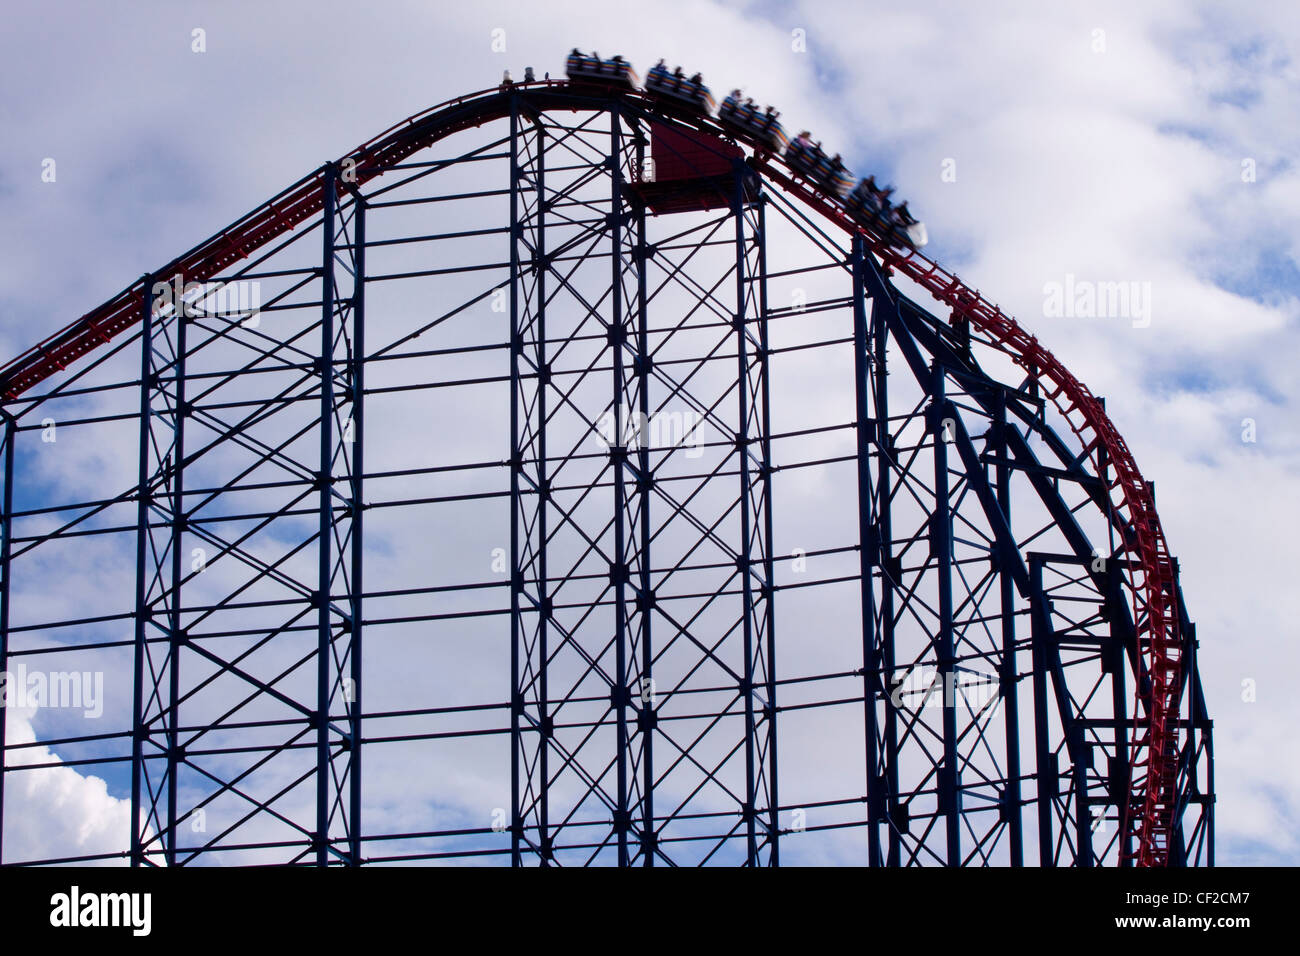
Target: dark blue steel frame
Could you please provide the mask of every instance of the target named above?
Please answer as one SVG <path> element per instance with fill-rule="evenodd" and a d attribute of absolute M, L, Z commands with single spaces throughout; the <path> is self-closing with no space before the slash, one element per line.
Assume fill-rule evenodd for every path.
<path fill-rule="evenodd" d="M 1112 537 L 1095 551 L 1062 486 L 1110 509 L 1099 476 L 1089 475 L 1046 421 L 1034 382 L 999 384 L 975 365 L 969 328 L 937 319 L 899 294 L 860 239 L 845 254 L 794 203 L 763 188 L 740 160 L 726 206 L 700 244 L 732 224 L 734 307 L 727 309 L 737 394 L 728 475 L 700 480 L 736 481 L 735 572 L 715 601 L 740 598 L 741 663 L 732 700 L 711 716 L 739 716 L 745 774 L 733 813 L 699 813 L 700 840 L 743 843 L 737 862 L 774 866 L 783 829 L 778 789 L 775 608 L 782 587 L 773 538 L 773 477 L 778 471 L 770 422 L 769 321 L 783 313 L 768 302 L 768 210 L 803 232 L 851 282 L 850 296 L 809 307 L 852 310 L 856 413 L 857 553 L 863 663 L 858 672 L 866 772 L 861 799 L 869 865 L 989 863 L 991 848 L 1006 834 L 1006 863 L 1023 863 L 1026 810 L 1034 810 L 1041 863 L 1089 865 L 1121 855 L 1098 821 L 1117 821 L 1128 787 L 1129 674 L 1146 679 L 1118 582 L 1124 567 Z M 513 864 L 594 861 L 636 866 L 676 862 L 664 829 L 682 809 L 657 810 L 654 796 L 677 761 L 658 773 L 655 740 L 666 739 L 654 676 L 661 652 L 687 632 L 661 607 L 658 586 L 682 566 L 655 567 L 653 507 L 667 504 L 670 520 L 690 512 L 663 491 L 647 440 L 627 448 L 625 410 L 653 413 L 652 385 L 667 385 L 673 397 L 696 401 L 656 363 L 649 303 L 665 285 L 682 286 L 686 260 L 647 241 L 647 210 L 629 184 L 644 162 L 650 121 L 674 122 L 615 99 L 575 101 L 607 123 L 561 124 L 518 90 L 511 95 L 508 135 L 451 160 L 393 166 L 406 183 L 496 154 L 509 162 L 508 200 L 509 275 L 474 300 L 503 288 L 509 292 L 510 485 L 510 672 L 511 801 L 508 856 Z M 66 761 L 71 765 L 129 762 L 134 820 L 128 859 L 137 865 L 195 863 L 236 826 L 204 843 L 178 846 L 178 833 L 208 802 L 178 807 L 181 774 L 199 772 L 188 757 L 209 728 L 182 723 L 182 656 L 193 653 L 295 711 L 293 737 L 265 752 L 310 748 L 315 825 L 283 820 L 269 798 L 250 798 L 254 813 L 273 814 L 302 834 L 283 862 L 325 865 L 384 861 L 376 843 L 429 834 L 365 834 L 362 825 L 361 755 L 368 719 L 361 698 L 364 603 L 363 564 L 365 365 L 383 356 L 365 346 L 365 212 L 396 187 L 337 190 L 348 171 L 331 163 L 322 170 L 321 265 L 300 270 L 296 290 L 319 281 L 319 349 L 311 363 L 289 355 L 311 388 L 291 400 L 315 402 L 319 456 L 298 502 L 314 496 L 316 577 L 296 584 L 314 618 L 314 696 L 298 700 L 201 646 L 188 627 L 220 608 L 183 603 L 185 543 L 225 544 L 193 520 L 195 505 L 236 488 L 187 489 L 185 467 L 207 449 L 186 447 L 186 426 L 209 389 L 185 364 L 205 344 L 189 341 L 186 306 L 160 312 L 146 294 L 139 333 L 108 354 L 139 342 L 139 483 L 132 497 L 84 503 L 95 510 L 133 500 L 136 508 L 135 686 L 130 756 Z M 606 347 L 578 375 L 610 374 L 615 441 L 589 490 L 610 490 L 613 558 L 606 566 L 614 623 L 608 707 L 584 732 L 613 725 L 615 745 L 608 764 L 584 769 L 589 791 L 557 823 L 552 804 L 555 775 L 578 761 L 557 742 L 556 713 L 576 694 L 549 677 L 555 645 L 573 641 L 557 619 L 556 591 L 582 573 L 554 573 L 547 556 L 555 529 L 576 519 L 557 499 L 554 476 L 579 450 L 547 448 L 548 421 L 569 396 L 557 386 L 547 305 L 561 289 L 575 296 L 573 270 L 608 255 L 610 308 L 587 307 L 603 325 Z M 899 630 L 918 609 L 935 617 L 928 652 L 942 684 L 979 659 L 993 668 L 1006 721 L 1003 776 L 972 784 L 970 740 L 985 741 L 977 720 L 958 726 L 958 708 L 945 706 L 936 725 L 890 700 L 908 670 Z M 1178 831 L 1178 861 L 1213 863 L 1212 731 L 1195 671 L 1195 632 L 1182 607 L 1192 703 L 1184 806 L 1198 815 L 1191 832 Z M 10 659 L 10 588 L 15 512 L 15 444 L 40 396 L 5 409 L 0 556 L 0 670 Z M 1026 547 L 1039 535 L 1013 532 L 1012 485 L 1017 478 L 1040 500 L 1072 553 L 1047 554 Z M 986 591 L 959 595 L 958 525 L 975 513 L 988 537 Z M 546 239 L 581 188 L 607 176 L 608 204 L 556 247 Z M 1092 719 L 1072 696 L 1069 676 L 1095 659 L 1115 716 Z M 934 499 L 927 521 L 909 530 L 896 527 L 896 501 L 919 481 Z M 889 357 L 901 357 L 924 401 L 892 414 Z M 1035 766 L 1021 771 L 1020 682 L 1032 688 Z M 589 797 L 609 809 L 597 836 L 563 836 Z M 962 648 L 964 631 L 986 617 L 997 624 L 996 647 L 980 653 Z M 916 738 L 929 731 L 942 750 L 917 773 Z M 579 142 L 600 159 L 547 163 Z M 1026 438 L 1040 437 L 1060 464 L 1042 464 Z M 1068 601 L 1097 605 L 1082 622 L 1060 611 Z M 0 756 L 0 817 L 9 766 L 7 746 Z M 217 793 L 238 792 L 240 780 L 213 780 Z M 444 831 L 446 837 L 488 837 L 487 829 Z M 697 289 L 701 306 L 721 302 L 712 289 Z M 937 608 L 921 608 L 921 587 L 932 588 Z M 453 849 L 403 859 L 473 856 Z M 593 647 L 589 666 L 600 671 L 606 648 Z M 70 393 L 81 373 L 48 394 Z M 267 416 L 278 397 L 248 415 Z M 18 539 L 25 553 L 44 538 Z M 254 275 L 269 253 L 238 274 Z M 701 541 L 717 529 L 699 522 Z M 224 380 L 252 371 L 257 358 Z M 268 344 L 261 358 L 287 350 Z"/>

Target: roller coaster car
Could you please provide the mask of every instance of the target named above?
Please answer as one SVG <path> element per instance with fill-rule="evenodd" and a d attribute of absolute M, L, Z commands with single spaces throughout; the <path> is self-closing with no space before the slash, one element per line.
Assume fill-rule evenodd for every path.
<path fill-rule="evenodd" d="M 919 250 L 928 242 L 926 227 L 911 215 L 905 202 L 897 207 L 892 206 L 889 198 L 893 191 L 892 187 L 878 188 L 872 176 L 861 180 L 845 200 L 846 208 L 855 222 L 885 237 L 891 244 Z"/>
<path fill-rule="evenodd" d="M 762 112 L 749 100 L 742 101 L 738 89 L 723 100 L 718 113 L 719 122 L 725 127 L 748 137 L 761 141 L 767 148 L 779 154 L 785 151 L 789 144 L 788 137 L 777 120 L 778 113 L 770 106 Z"/>
<path fill-rule="evenodd" d="M 861 180 L 845 200 L 846 207 L 854 220 L 865 226 L 878 228 L 883 222 L 888 220 L 891 207 L 889 197 L 893 190 L 891 186 L 881 190 L 876 184 L 872 175 Z"/>
<path fill-rule="evenodd" d="M 690 78 L 685 77 L 680 67 L 673 71 L 669 71 L 662 60 L 648 72 L 645 83 L 646 91 L 659 96 L 666 97 L 680 105 L 684 105 L 696 112 L 707 116 L 712 115 L 716 108 L 716 101 L 707 87 L 703 84 L 701 75 L 697 73 Z"/>
<path fill-rule="evenodd" d="M 925 225 L 910 214 L 907 208 L 908 203 L 904 202 L 894 210 L 892 227 L 887 237 L 896 243 L 913 249 L 919 249 L 925 246 L 929 240 Z"/>
<path fill-rule="evenodd" d="M 566 63 L 566 73 L 570 81 L 578 83 L 592 83 L 636 89 L 638 85 L 638 77 L 630 63 L 618 55 L 604 60 L 595 53 L 588 55 L 582 53 L 575 48 L 570 54 Z"/>
<path fill-rule="evenodd" d="M 853 177 L 840 161 L 838 155 L 833 158 L 827 157 L 820 145 L 812 143 L 808 133 L 804 132 L 790 143 L 785 152 L 785 160 L 792 168 L 827 193 L 841 200 L 848 196 L 854 185 Z"/>

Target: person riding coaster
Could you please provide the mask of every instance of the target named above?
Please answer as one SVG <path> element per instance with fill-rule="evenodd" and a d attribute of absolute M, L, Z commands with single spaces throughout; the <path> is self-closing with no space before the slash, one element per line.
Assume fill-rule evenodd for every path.
<path fill-rule="evenodd" d="M 761 140 L 763 149 L 779 153 L 788 147 L 789 139 L 777 120 L 779 113 L 770 105 L 762 112 L 751 97 L 744 97 L 741 89 L 733 89 L 723 101 L 718 110 L 718 118 L 724 127 L 730 127 L 747 135 Z"/>
<path fill-rule="evenodd" d="M 896 219 L 894 232 L 899 240 L 915 249 L 920 249 L 928 243 L 928 235 L 925 225 L 914 217 L 907 208 L 907 202 L 905 201 L 896 208 Z"/>
<path fill-rule="evenodd" d="M 602 60 L 597 52 L 588 55 L 575 48 L 571 52 L 567 60 L 566 69 L 570 81 L 578 83 L 589 83 L 608 84 L 635 89 L 639 85 L 637 76 L 630 63 L 622 57 L 617 55 L 608 60 Z"/>
<path fill-rule="evenodd" d="M 894 187 L 879 188 L 872 176 L 859 181 L 856 185 L 840 154 L 826 155 L 821 142 L 812 140 L 810 131 L 804 130 L 791 142 L 778 122 L 779 112 L 770 105 L 762 112 L 751 97 L 745 97 L 740 89 L 734 89 L 716 111 L 717 118 L 743 134 L 759 138 L 778 155 L 783 155 L 790 166 L 831 199 L 841 201 L 854 218 L 893 244 L 919 248 L 927 239 L 924 225 L 911 216 L 904 203 L 895 210 L 889 199 Z M 716 104 L 698 72 L 688 77 L 679 65 L 670 71 L 662 57 L 646 76 L 645 91 L 686 101 L 696 110 L 712 117 Z M 569 78 L 591 82 L 637 85 L 630 63 L 618 55 L 603 61 L 595 51 L 589 57 L 574 47 L 569 58 Z"/>
<path fill-rule="evenodd" d="M 720 115 L 729 114 L 740 124 L 754 125 L 756 109 L 751 98 L 742 99 L 742 90 L 734 89 L 723 102 L 720 111 Z"/>
<path fill-rule="evenodd" d="M 716 112 L 717 104 L 712 95 L 704 83 L 702 75 L 698 72 L 688 77 L 679 65 L 670 73 L 662 59 L 646 76 L 645 90 L 650 93 L 670 96 L 685 102 L 695 111 L 711 116 Z"/>
<path fill-rule="evenodd" d="M 894 191 L 894 187 L 888 186 L 882 189 L 875 183 L 874 176 L 868 176 L 860 182 L 850 195 L 848 201 L 850 208 L 866 213 L 874 219 L 879 217 L 883 213 L 888 213 L 891 207 L 890 197 Z"/>

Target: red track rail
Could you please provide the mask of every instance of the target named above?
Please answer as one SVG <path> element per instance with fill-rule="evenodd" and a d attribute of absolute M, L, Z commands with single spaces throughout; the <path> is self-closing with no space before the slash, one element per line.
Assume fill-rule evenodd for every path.
<path fill-rule="evenodd" d="M 846 231 L 862 233 L 886 268 L 905 274 L 982 331 L 1039 382 L 1082 445 L 1082 451 L 1105 481 L 1109 467 L 1108 493 L 1121 523 L 1131 529 L 1125 543 L 1139 564 L 1132 581 L 1132 608 L 1139 649 L 1144 655 L 1150 679 L 1146 723 L 1136 718 L 1131 742 L 1134 768 L 1129 805 L 1123 808 L 1124 832 L 1136 839 L 1128 858 L 1143 867 L 1168 864 L 1177 794 L 1178 719 L 1181 682 L 1181 641 L 1176 592 L 1176 571 L 1154 505 L 1153 493 L 1099 400 L 1068 369 L 1009 316 L 920 252 L 897 249 L 862 229 L 840 208 L 792 173 L 775 167 L 780 158 L 767 156 L 756 163 L 760 171 L 806 201 Z M 546 81 L 512 88 L 486 90 L 442 103 L 395 125 L 347 155 L 357 166 L 357 185 L 372 178 L 421 149 L 454 132 L 508 114 L 512 91 L 543 101 L 541 107 L 573 108 L 583 91 L 560 81 Z M 325 172 L 322 168 L 153 274 L 162 279 L 181 273 L 187 282 L 208 280 L 323 209 Z M 144 279 L 0 368 L 0 403 L 8 403 L 141 321 Z M 711 120 L 670 111 L 672 118 L 716 134 L 721 131 Z M 621 92 L 622 97 L 657 110 L 659 104 L 643 93 Z M 340 181 L 336 187 L 340 196 L 354 186 Z M 758 156 L 764 156 L 761 144 L 749 143 Z M 603 102 L 611 91 L 596 91 Z M 561 95 L 566 102 L 547 102 Z"/>

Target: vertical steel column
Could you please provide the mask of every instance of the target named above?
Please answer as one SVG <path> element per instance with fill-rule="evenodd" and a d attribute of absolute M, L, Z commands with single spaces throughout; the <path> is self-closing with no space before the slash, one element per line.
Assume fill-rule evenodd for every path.
<path fill-rule="evenodd" d="M 871 453 L 873 429 L 869 404 L 869 381 L 872 371 L 868 342 L 868 327 L 864 281 L 864 243 L 860 235 L 854 235 L 852 245 L 854 360 L 857 429 L 858 515 L 861 617 L 863 660 L 863 687 L 867 809 L 868 866 L 879 866 L 883 864 L 879 827 L 883 796 L 879 770 L 877 696 L 880 685 L 880 666 L 876 640 L 877 618 L 873 575 L 879 564 L 871 473 Z"/>
<path fill-rule="evenodd" d="M 168 788 L 166 858 L 168 866 L 175 866 L 177 818 L 177 778 L 181 761 L 178 736 L 178 711 L 180 695 L 179 674 L 180 651 L 185 641 L 181 623 L 182 553 L 183 538 L 187 525 L 184 508 L 184 490 L 185 422 L 189 412 L 186 401 L 186 331 L 187 308 L 183 300 L 177 303 L 175 314 L 175 354 L 173 358 L 175 401 L 173 444 L 171 454 L 171 576 L 168 639 L 168 662 L 169 696 L 166 708 L 167 754 L 167 782 Z"/>
<path fill-rule="evenodd" d="M 1092 804 L 1088 796 L 1086 767 L 1076 759 L 1072 767 L 1072 776 L 1075 788 L 1075 810 L 1076 854 L 1075 865 L 1082 868 L 1089 868 L 1095 866 L 1095 853 L 1092 840 L 1094 823 L 1092 815 Z M 1078 754 L 1071 755 L 1077 758 Z"/>
<path fill-rule="evenodd" d="M 650 505 L 652 498 L 653 481 L 647 435 L 638 442 L 639 562 L 638 604 L 640 619 L 641 674 L 639 730 L 641 737 L 642 785 L 642 866 L 655 866 L 657 836 L 654 815 L 654 794 L 655 790 L 653 748 L 657 703 L 653 679 L 652 617 L 654 608 L 654 598 L 651 580 L 651 539 Z M 649 254 L 646 238 L 645 206 L 639 204 L 636 211 L 637 317 L 637 343 L 635 359 L 640 423 L 644 426 L 649 422 L 650 412 L 649 392 L 651 360 L 648 338 L 648 297 L 646 265 Z M 636 142 L 638 170 L 645 169 L 645 136 L 639 130 Z"/>
<path fill-rule="evenodd" d="M 17 432 L 15 419 L 7 412 L 0 410 L 4 419 L 3 438 L 4 451 L 3 476 L 3 491 L 0 497 L 0 674 L 8 674 L 8 662 L 11 574 L 11 549 L 15 444 Z M 6 735 L 7 706 L 0 706 L 0 865 L 4 862 L 3 847 L 4 798 L 7 762 Z"/>
<path fill-rule="evenodd" d="M 1206 790 L 1207 798 L 1203 806 L 1206 823 L 1206 866 L 1215 867 L 1215 821 L 1214 816 L 1216 797 L 1215 798 L 1213 747 L 1213 725 L 1205 708 L 1203 691 L 1197 670 L 1193 675 L 1196 681 L 1195 701 L 1193 715 L 1202 722 L 1202 731 L 1205 749 L 1206 773 Z"/>
<path fill-rule="evenodd" d="M 617 789 L 614 825 L 617 836 L 618 866 L 628 866 L 629 859 L 627 834 L 631 824 L 628 803 L 628 767 L 629 759 L 627 709 L 629 702 L 626 608 L 626 589 L 627 579 L 625 512 L 626 505 L 624 428 L 623 415 L 625 329 L 622 296 L 622 206 L 620 112 L 616 105 L 611 110 L 611 144 L 609 160 L 611 181 L 611 206 L 610 219 L 612 275 L 610 337 L 613 371 L 614 444 L 610 448 L 614 477 L 614 559 L 611 576 L 615 594 L 615 621 L 616 673 L 611 695 L 617 725 L 616 760 Z"/>
<path fill-rule="evenodd" d="M 522 238 L 518 218 L 519 144 L 517 95 L 512 95 L 510 117 L 510 197 L 509 206 L 510 228 L 510 421 L 511 443 L 510 484 L 510 540 L 511 562 L 510 597 L 511 767 L 511 862 L 517 867 L 522 865 L 521 847 L 522 833 L 520 766 L 522 747 L 521 721 L 524 704 L 520 683 L 520 649 L 523 638 L 520 601 L 523 584 L 519 530 L 521 520 L 520 475 L 523 465 L 523 452 L 520 441 L 519 410 L 521 401 L 520 372 L 524 339 L 519 324 L 519 265 L 518 244 Z"/>
<path fill-rule="evenodd" d="M 331 593 L 331 544 L 333 511 L 332 492 L 334 392 L 333 352 L 334 348 L 334 279 L 335 225 L 337 169 L 330 163 L 323 173 L 321 354 L 319 360 L 321 383 L 320 408 L 320 439 L 318 573 L 318 612 L 316 754 L 317 768 L 316 861 L 321 867 L 328 863 L 329 837 L 329 797 L 332 772 L 329 749 L 332 644 L 330 615 Z"/>
<path fill-rule="evenodd" d="M 360 865 L 362 848 L 361 825 L 362 775 L 362 652 L 364 616 L 363 585 L 364 557 L 364 424 L 366 347 L 365 342 L 365 201 L 358 191 L 354 196 L 353 258 L 354 284 L 352 303 L 353 335 L 353 354 L 349 363 L 352 434 L 352 456 L 350 474 L 351 589 L 349 611 L 351 699 L 349 703 L 349 754 L 351 763 L 349 785 L 349 863 L 353 866 Z"/>
<path fill-rule="evenodd" d="M 145 731 L 143 717 L 145 657 L 146 580 L 145 569 L 149 537 L 148 532 L 150 494 L 149 487 L 149 448 L 151 417 L 153 306 L 153 277 L 146 275 L 143 280 L 141 328 L 141 358 L 139 456 L 137 498 L 136 592 L 135 601 L 132 754 L 131 832 L 130 850 L 131 866 L 143 864 L 141 825 L 143 769 L 143 739 Z"/>
<path fill-rule="evenodd" d="M 999 678 L 1006 732 L 1007 779 L 1003 796 L 1003 817 L 1008 826 L 1010 861 L 1011 866 L 1023 866 L 1023 825 L 1021 801 L 1019 724 L 1014 581 L 1009 569 L 1016 556 L 999 549 L 997 569 L 1000 588 L 1002 658 Z M 1005 394 L 999 393 L 993 428 L 993 452 L 997 460 L 995 477 L 998 503 L 1008 527 L 1012 527 L 1009 453 L 1005 432 L 1008 427 Z"/>
<path fill-rule="evenodd" d="M 747 865 L 756 866 L 758 862 L 756 816 L 757 795 L 755 758 L 756 742 L 754 706 L 754 686 L 752 558 L 750 516 L 751 497 L 749 459 L 749 377 L 746 322 L 747 311 L 744 180 L 743 170 L 737 162 L 733 202 L 733 213 L 736 223 L 735 239 L 737 306 L 733 322 L 736 333 L 738 377 L 738 428 L 735 438 L 740 479 L 740 554 L 737 562 L 742 576 L 743 612 L 742 625 L 744 665 L 741 691 L 745 704 L 746 797 L 742 811 L 746 824 L 747 846 Z"/>
<path fill-rule="evenodd" d="M 764 579 L 763 596 L 766 611 L 767 677 L 765 689 L 766 701 L 763 718 L 767 721 L 769 790 L 768 797 L 768 829 L 770 844 L 770 865 L 779 866 L 779 783 L 776 718 L 775 600 L 775 567 L 773 537 L 772 465 L 770 399 L 766 235 L 766 209 L 768 198 L 764 191 L 758 196 L 759 344 L 758 353 L 762 376 L 761 391 L 763 405 L 761 419 L 762 438 L 761 442 L 764 515 Z"/>
<path fill-rule="evenodd" d="M 944 759 L 939 772 L 939 812 L 946 818 L 947 866 L 960 866 L 960 799 L 958 787 L 958 763 L 955 688 L 955 666 L 952 582 L 952 543 L 953 535 L 946 445 L 952 438 L 946 424 L 946 417 L 956 414 L 945 397 L 946 376 L 942 365 L 936 360 L 932 367 L 931 408 L 930 422 L 933 439 L 935 494 L 935 510 L 931 517 L 931 543 L 937 566 L 939 615 L 936 653 L 938 677 L 942 687 Z"/>
<path fill-rule="evenodd" d="M 537 204 L 535 234 L 536 251 L 534 309 L 534 333 L 539 374 L 536 402 L 538 426 L 535 433 L 537 453 L 538 496 L 537 539 L 535 546 L 539 611 L 538 638 L 538 659 L 542 667 L 538 676 L 539 694 L 539 718 L 542 728 L 538 757 L 538 772 L 542 785 L 539 797 L 539 840 L 543 865 L 549 865 L 552 839 L 549 830 L 549 763 L 551 723 L 548 694 L 549 629 L 551 606 L 548 583 L 548 538 L 547 507 L 550 495 L 547 456 L 547 417 L 546 388 L 550 386 L 546 342 L 546 274 L 548 267 L 546 258 L 545 195 L 545 127 L 538 123 L 535 164 L 537 187 Z"/>
<path fill-rule="evenodd" d="M 512 770 L 512 865 L 523 865 L 525 853 L 535 853 L 540 866 L 552 865 L 554 840 L 550 830 L 550 751 L 554 745 L 554 728 L 548 704 L 550 635 L 555 626 L 549 590 L 548 539 L 551 533 L 548 515 L 551 499 L 547 459 L 549 367 L 546 344 L 547 255 L 545 234 L 547 205 L 544 158 L 548 134 L 543 121 L 521 110 L 517 102 L 512 109 L 510 212 L 510 289 L 511 419 L 511 572 Z M 520 122 L 531 118 L 536 138 L 531 141 Z M 536 631 L 531 630 L 531 612 L 536 611 Z"/>
<path fill-rule="evenodd" d="M 1131 829 L 1125 825 L 1125 811 L 1131 791 L 1131 775 L 1132 771 L 1129 734 L 1126 717 L 1130 700 L 1126 685 L 1126 649 L 1124 637 L 1115 633 L 1116 629 L 1112 623 L 1110 638 L 1102 652 L 1112 675 L 1112 715 L 1115 722 L 1114 739 L 1114 765 L 1108 768 L 1108 787 L 1110 797 L 1116 808 L 1120 866 L 1131 866 L 1133 862 Z M 1106 494 L 1109 545 L 1112 559 L 1105 564 L 1105 600 L 1104 617 L 1113 623 L 1124 608 L 1122 565 L 1118 566 L 1112 561 L 1116 550 L 1115 519 L 1111 498 Z M 1104 447 L 1098 449 L 1099 475 L 1105 488 L 1110 488 L 1109 461 Z"/>
<path fill-rule="evenodd" d="M 894 306 L 872 263 L 870 269 L 864 258 L 863 278 L 871 298 L 872 359 L 874 364 L 873 395 L 875 418 L 874 440 L 878 453 L 876 483 L 877 503 L 874 534 L 879 554 L 881 580 L 879 656 L 883 690 L 890 691 L 896 670 L 894 589 L 900 585 L 898 563 L 892 558 L 892 475 L 895 452 L 890 428 L 887 356 L 889 329 L 886 311 Z M 883 704 L 885 712 L 885 771 L 883 779 L 888 815 L 888 842 L 886 866 L 901 865 L 902 835 L 906 829 L 905 808 L 899 801 L 899 746 L 898 713 L 887 692 Z"/>
<path fill-rule="evenodd" d="M 1030 555 L 1032 664 L 1034 696 L 1034 715 L 1036 750 L 1036 792 L 1040 866 L 1052 866 L 1054 861 L 1052 838 L 1053 804 L 1059 782 L 1048 736 L 1049 732 L 1046 679 L 1047 658 L 1045 645 L 1050 627 L 1049 613 L 1042 590 L 1042 559 L 1035 555 Z"/>

